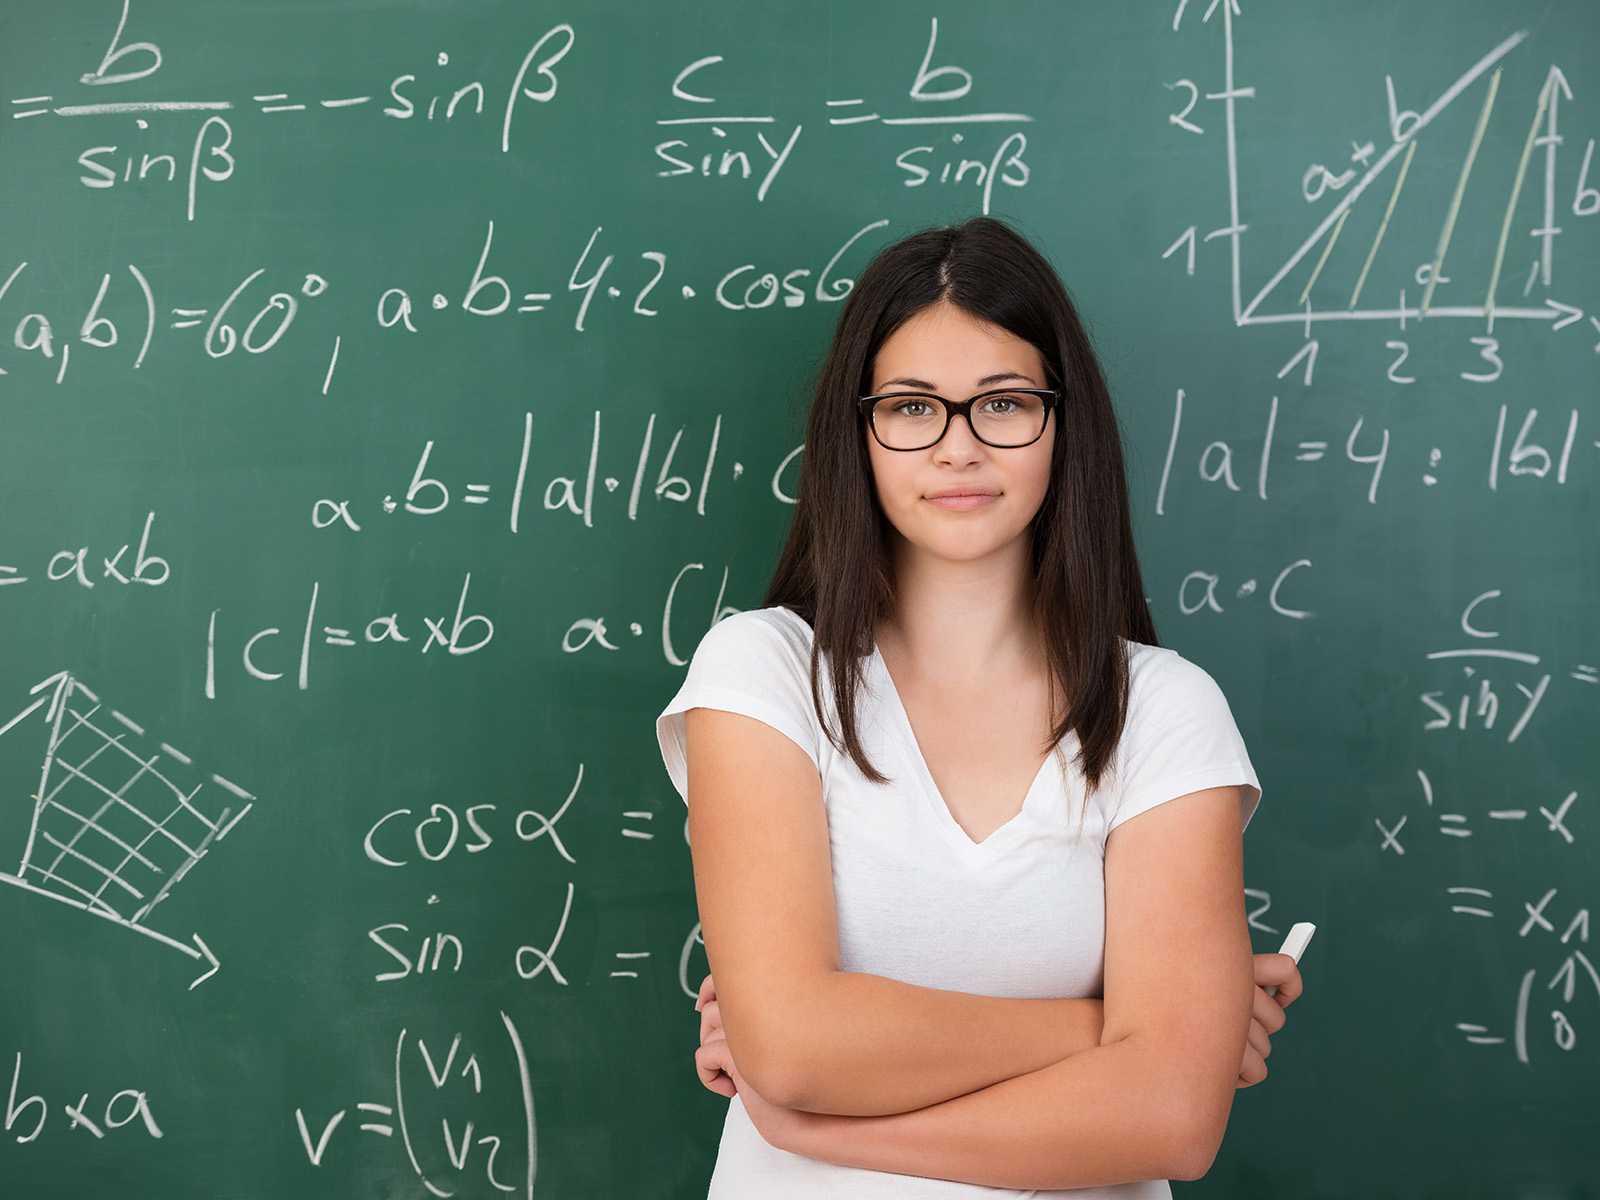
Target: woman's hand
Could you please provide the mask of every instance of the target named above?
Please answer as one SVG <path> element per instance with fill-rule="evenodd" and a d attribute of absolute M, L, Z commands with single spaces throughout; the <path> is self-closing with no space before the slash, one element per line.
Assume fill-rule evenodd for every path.
<path fill-rule="evenodd" d="M 695 1053 L 696 1068 L 703 1086 L 722 1096 L 732 1098 L 739 1089 L 727 1068 L 732 1065 L 731 1053 L 727 1055 L 727 1066 L 723 1063 L 721 1051 L 709 1054 L 706 1052 L 709 1041 L 721 1036 L 720 1011 L 716 1002 L 713 977 L 709 973 L 701 983 L 695 1005 L 695 1010 L 702 1013 L 700 1028 L 700 1044 Z"/>
<path fill-rule="evenodd" d="M 1286 1022 L 1283 1010 L 1303 993 L 1303 981 L 1293 958 L 1286 954 L 1272 953 L 1253 955 L 1254 981 L 1254 1001 L 1243 1061 L 1236 1083 L 1236 1089 L 1252 1086 L 1264 1080 L 1268 1073 L 1265 1060 L 1271 1053 L 1270 1035 L 1280 1031 Z M 1279 988 L 1275 996 L 1269 996 L 1264 988 L 1275 984 Z"/>
<path fill-rule="evenodd" d="M 701 1044 L 695 1053 L 696 1067 L 703 1084 L 719 1094 L 730 1097 L 737 1094 L 756 1129 L 767 1143 L 779 1149 L 797 1150 L 799 1136 L 811 1114 L 771 1104 L 750 1086 L 738 1069 L 723 1031 L 714 997 L 714 985 L 709 974 L 703 983 L 696 1007 L 702 1011 L 702 1031 Z M 714 998 L 708 1002 L 704 999 L 708 994 Z"/>

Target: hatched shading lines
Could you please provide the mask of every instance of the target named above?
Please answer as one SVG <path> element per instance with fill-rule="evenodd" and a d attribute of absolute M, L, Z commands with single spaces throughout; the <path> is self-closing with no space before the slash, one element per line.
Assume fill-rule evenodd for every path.
<path fill-rule="evenodd" d="M 18 880 L 28 877 L 100 915 L 136 928 L 253 805 L 224 806 L 213 819 L 196 802 L 204 781 L 187 792 L 161 768 L 163 756 L 190 767 L 193 759 L 165 742 L 147 758 L 123 743 L 128 733 L 144 736 L 145 728 L 119 711 L 106 709 L 112 725 L 94 720 L 103 706 L 91 690 L 68 675 L 53 716 L 29 835 L 18 871 Z M 146 793 L 155 785 L 166 792 L 172 806 L 159 819 L 149 811 L 155 805 L 135 788 L 142 782 Z M 115 753 L 96 766 L 108 751 L 115 751 L 136 765 L 114 789 L 103 779 L 120 759 Z M 217 774 L 209 778 L 241 800 L 254 801 L 249 792 Z M 199 824 L 200 837 L 181 829 L 181 813 Z M 150 873 L 153 883 L 128 875 L 134 865 Z M 86 752 L 74 763 L 62 751 L 82 746 Z M 78 693 L 93 703 L 84 711 L 72 703 Z M 97 737 L 88 747 L 81 729 Z M 114 860 L 105 848 L 109 846 L 120 852 Z M 63 823 L 68 817 L 74 824 L 69 834 Z M 131 820 L 139 823 L 132 832 L 124 828 Z"/>
<path fill-rule="evenodd" d="M 1383 215 L 1351 295 L 1347 308 L 1354 309 L 1385 234 L 1407 176 L 1418 142 L 1413 138 L 1409 143 Z"/>

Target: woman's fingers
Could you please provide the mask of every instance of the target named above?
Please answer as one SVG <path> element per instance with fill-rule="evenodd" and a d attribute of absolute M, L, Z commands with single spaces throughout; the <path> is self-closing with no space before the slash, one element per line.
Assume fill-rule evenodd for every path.
<path fill-rule="evenodd" d="M 1265 1061 L 1252 1045 L 1247 1044 L 1241 1069 L 1236 1085 L 1236 1089 L 1252 1086 L 1264 1080 L 1268 1073 Z"/>
<path fill-rule="evenodd" d="M 733 1097 L 737 1091 L 735 1084 L 725 1069 L 728 1058 L 725 1038 L 717 1036 L 695 1050 L 696 1069 L 702 1083 L 707 1089 L 725 1097 Z"/>
<path fill-rule="evenodd" d="M 1259 1023 L 1269 1035 L 1279 1033 L 1286 1023 L 1286 1016 L 1276 997 L 1268 996 L 1260 985 L 1255 988 L 1252 1007 L 1252 1020 Z"/>
<path fill-rule="evenodd" d="M 700 1032 L 700 1045 L 694 1052 L 697 1073 L 703 1086 L 719 1095 L 730 1098 L 737 1094 L 737 1087 L 725 1067 L 729 1059 L 726 1048 L 726 1039 L 722 1029 L 719 1006 L 716 1001 L 714 980 L 711 974 L 707 974 L 698 988 L 695 1010 L 701 1013 Z"/>
<path fill-rule="evenodd" d="M 714 1000 L 706 1004 L 701 1015 L 700 1040 L 703 1045 L 710 1037 L 720 1034 L 722 1030 L 722 1023 L 720 1017 L 720 1007 L 718 1002 Z"/>
<path fill-rule="evenodd" d="M 1280 953 L 1253 955 L 1254 981 L 1258 987 L 1277 986 L 1277 995 L 1268 998 L 1281 1008 L 1285 1008 L 1301 995 L 1303 990 L 1303 981 L 1296 963 L 1289 955 Z"/>
<path fill-rule="evenodd" d="M 1271 1050 L 1270 1036 L 1258 1021 L 1251 1020 L 1247 1036 L 1248 1048 L 1263 1060 L 1270 1056 Z"/>
<path fill-rule="evenodd" d="M 701 1011 L 705 1003 L 714 997 L 714 986 L 712 977 L 709 973 L 702 981 L 697 991 L 695 1006 L 695 1011 Z"/>
<path fill-rule="evenodd" d="M 736 1089 L 731 1078 L 721 1068 L 716 1062 L 706 1063 L 700 1058 L 708 1049 L 703 1047 L 696 1051 L 697 1069 L 702 1085 L 716 1094 L 730 1098 L 736 1094 Z"/>
<path fill-rule="evenodd" d="M 701 1013 L 700 1034 L 700 1045 L 694 1053 L 697 1074 L 703 1086 L 720 1095 L 730 1098 L 737 1094 L 737 1089 L 731 1077 L 724 1069 L 726 1054 L 726 1040 L 721 1029 L 720 1011 L 716 1002 L 712 976 L 708 973 L 699 987 L 694 1008 Z"/>
<path fill-rule="evenodd" d="M 1252 1019 L 1247 1032 L 1247 1040 L 1235 1089 L 1251 1086 L 1265 1078 L 1266 1070 L 1265 1059 L 1270 1055 L 1271 1049 L 1269 1036 L 1259 1021 Z"/>

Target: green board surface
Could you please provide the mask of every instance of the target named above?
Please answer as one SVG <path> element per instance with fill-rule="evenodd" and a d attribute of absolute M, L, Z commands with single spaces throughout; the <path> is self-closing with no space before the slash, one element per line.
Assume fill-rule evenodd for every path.
<path fill-rule="evenodd" d="M 1050 255 L 1093 331 L 1125 426 L 1139 546 L 1160 636 L 1223 685 L 1264 785 L 1245 860 L 1253 945 L 1268 952 L 1299 919 L 1320 926 L 1267 1082 L 1237 1095 L 1225 1146 L 1196 1196 L 1578 1197 L 1600 1195 L 1600 956 L 1590 939 L 1600 781 L 1600 410 L 1596 404 L 1600 300 L 1600 21 L 1591 2 L 853 4 L 336 4 L 79 0 L 6 8 L 0 26 L 0 856 L 0 1195 L 45 1198 L 700 1197 L 727 1104 L 695 1080 L 693 993 L 704 973 L 682 805 L 662 770 L 651 724 L 714 619 L 758 604 L 790 516 L 809 386 L 852 281 L 877 249 L 917 229 L 985 212 L 1007 219 Z"/>

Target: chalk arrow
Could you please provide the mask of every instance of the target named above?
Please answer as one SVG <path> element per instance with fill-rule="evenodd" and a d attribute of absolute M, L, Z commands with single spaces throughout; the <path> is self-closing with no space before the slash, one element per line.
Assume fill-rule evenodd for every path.
<path fill-rule="evenodd" d="M 219 961 L 206 945 L 197 933 L 192 935 L 192 939 L 197 951 L 195 957 L 202 958 L 210 964 L 210 969 L 195 979 L 189 986 L 190 991 L 216 973 L 219 968 Z"/>
<path fill-rule="evenodd" d="M 1546 298 L 1544 304 L 1560 313 L 1566 314 L 1552 324 L 1551 329 L 1558 330 L 1581 320 L 1584 314 L 1582 310 L 1552 299 Z"/>
<path fill-rule="evenodd" d="M 1599 993 L 1600 991 L 1600 974 L 1582 951 L 1575 951 L 1568 956 L 1560 969 L 1547 985 L 1547 990 L 1561 985 L 1563 1002 L 1570 1003 L 1573 999 L 1577 975 L 1578 959 Z"/>
<path fill-rule="evenodd" d="M 45 718 L 47 724 L 52 723 L 72 683 L 70 672 L 63 670 L 42 680 L 29 689 L 31 693 L 47 692 L 0 727 L 1 736 L 42 706 L 48 705 Z"/>
<path fill-rule="evenodd" d="M 1558 66 L 1551 64 L 1544 85 L 1544 89 L 1552 89 L 1548 98 L 1552 106 L 1556 105 L 1558 92 L 1566 97 L 1569 101 L 1573 99 L 1573 93 L 1564 74 Z"/>

